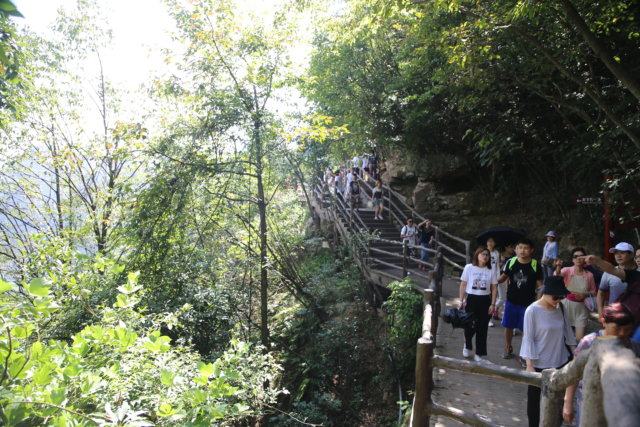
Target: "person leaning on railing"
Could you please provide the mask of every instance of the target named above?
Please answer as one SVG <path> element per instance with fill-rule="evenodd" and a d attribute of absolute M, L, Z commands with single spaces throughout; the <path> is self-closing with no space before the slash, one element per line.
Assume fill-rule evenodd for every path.
<path fill-rule="evenodd" d="M 630 340 L 630 336 L 633 331 L 633 327 L 634 319 L 630 312 L 620 303 L 614 303 L 604 307 L 601 311 L 601 316 L 600 321 L 602 322 L 604 329 L 585 336 L 579 343 L 574 352 L 575 356 L 589 348 L 598 337 L 604 337 L 606 338 L 617 337 L 624 346 L 632 350 L 637 357 L 640 357 L 640 343 Z M 580 409 L 582 402 L 582 390 L 583 382 L 582 380 L 577 384 L 567 387 L 565 394 L 563 412 L 563 418 L 567 423 L 572 424 L 579 425 L 580 421 Z M 574 395 L 576 404 L 574 408 Z"/>

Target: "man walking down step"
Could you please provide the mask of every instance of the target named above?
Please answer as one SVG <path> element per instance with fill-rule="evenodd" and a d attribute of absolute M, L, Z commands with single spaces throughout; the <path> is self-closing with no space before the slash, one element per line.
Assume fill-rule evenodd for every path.
<path fill-rule="evenodd" d="M 536 290 L 542 286 L 543 272 L 536 260 L 532 258 L 534 248 L 531 240 L 524 238 L 518 241 L 515 248 L 516 256 L 506 260 L 503 271 L 498 280 L 499 284 L 509 279 L 507 286 L 507 296 L 502 320 L 502 324 L 505 328 L 505 350 L 502 357 L 508 359 L 513 357 L 512 341 L 514 329 L 524 330 L 524 315 L 528 306 L 536 300 Z"/>

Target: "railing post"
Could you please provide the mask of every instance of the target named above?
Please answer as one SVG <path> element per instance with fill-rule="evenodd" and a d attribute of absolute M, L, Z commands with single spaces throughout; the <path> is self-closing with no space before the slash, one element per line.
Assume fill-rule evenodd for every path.
<path fill-rule="evenodd" d="M 353 234 L 353 203 L 351 202 L 349 206 L 349 229 Z"/>
<path fill-rule="evenodd" d="M 540 406 L 540 416 L 539 427 L 560 427 L 562 424 L 562 416 L 564 389 L 557 391 L 553 391 L 550 386 L 549 376 L 542 375 Z"/>
<path fill-rule="evenodd" d="M 471 242 L 469 241 L 465 241 L 465 245 L 466 261 L 467 264 L 471 263 Z"/>
<path fill-rule="evenodd" d="M 415 377 L 415 391 L 410 423 L 410 427 L 428 427 L 430 423 L 430 409 L 432 402 L 431 395 L 433 388 L 433 356 L 434 344 L 432 340 L 424 337 L 424 335 L 429 336 L 430 332 L 423 330 L 423 335 L 417 342 Z M 433 291 L 427 290 L 424 294 L 424 305 L 432 304 Z M 427 319 L 424 319 L 426 324 Z"/>
<path fill-rule="evenodd" d="M 409 249 L 410 251 L 408 244 L 405 242 L 403 242 L 403 271 L 402 275 L 403 279 L 407 277 L 408 273 L 409 261 Z"/>

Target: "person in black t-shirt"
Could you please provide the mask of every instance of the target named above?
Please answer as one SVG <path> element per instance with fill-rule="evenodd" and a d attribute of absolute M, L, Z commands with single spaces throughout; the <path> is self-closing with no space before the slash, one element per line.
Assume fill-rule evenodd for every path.
<path fill-rule="evenodd" d="M 421 246 L 433 249 L 433 245 L 435 238 L 435 230 L 430 219 L 426 219 L 417 226 L 420 231 L 418 240 Z M 429 256 L 429 252 L 426 250 L 421 250 L 421 261 L 428 262 Z M 427 267 L 419 263 L 419 268 L 426 271 Z"/>
<path fill-rule="evenodd" d="M 528 306 L 536 300 L 536 291 L 542 284 L 543 274 L 542 269 L 536 260 L 532 259 L 533 243 L 528 239 L 521 239 L 516 245 L 515 252 L 517 256 L 506 260 L 503 271 L 498 279 L 499 283 L 508 279 L 507 294 L 502 323 L 505 328 L 505 351 L 501 357 L 508 359 L 513 357 L 512 339 L 514 329 L 524 330 L 524 315 Z"/>

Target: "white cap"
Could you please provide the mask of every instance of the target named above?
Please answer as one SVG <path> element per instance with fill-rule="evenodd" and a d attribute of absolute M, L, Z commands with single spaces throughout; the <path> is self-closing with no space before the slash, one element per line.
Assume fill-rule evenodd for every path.
<path fill-rule="evenodd" d="M 545 235 L 545 237 L 554 237 L 555 239 L 556 235 L 554 231 L 548 231 Z"/>
<path fill-rule="evenodd" d="M 619 242 L 614 248 L 610 248 L 609 251 L 610 253 L 614 253 L 617 251 L 624 251 L 633 253 L 634 249 L 632 245 L 628 243 L 624 242 Z"/>

